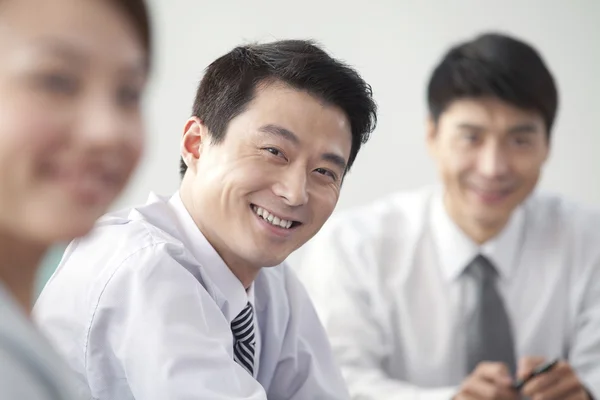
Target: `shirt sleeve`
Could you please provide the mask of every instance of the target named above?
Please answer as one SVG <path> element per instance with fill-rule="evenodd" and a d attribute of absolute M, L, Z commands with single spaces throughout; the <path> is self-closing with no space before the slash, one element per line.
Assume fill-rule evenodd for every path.
<path fill-rule="evenodd" d="M 454 387 L 438 388 L 422 388 L 406 382 L 391 378 L 386 372 L 383 367 L 392 345 L 388 327 L 390 318 L 379 292 L 377 258 L 365 243 L 364 238 L 346 226 L 342 233 L 337 229 L 322 231 L 305 250 L 296 269 L 307 289 L 328 334 L 336 359 L 340 366 L 352 397 L 367 400 L 393 400 L 398 399 L 413 400 L 449 400 L 459 389 Z"/>
<path fill-rule="evenodd" d="M 579 279 L 582 296 L 576 312 L 575 330 L 568 358 L 570 364 L 590 394 L 596 399 L 600 398 L 600 280 L 600 253 L 588 265 L 587 271 L 583 275 L 586 279 Z"/>
<path fill-rule="evenodd" d="M 86 353 L 87 374 L 99 380 L 99 386 L 106 390 L 103 394 L 110 398 L 110 386 L 123 383 L 110 381 L 111 376 L 126 376 L 128 386 L 136 400 L 181 400 L 186 399 L 243 400 L 267 400 L 262 386 L 234 361 L 229 349 L 232 342 L 231 331 L 217 305 L 195 276 L 170 255 L 179 250 L 169 248 L 167 244 L 156 244 L 139 251 L 124 261 L 108 283 L 100 298 L 92 321 Z M 118 365 L 108 364 L 102 357 L 107 353 L 114 354 Z M 120 370 L 118 375 L 114 375 L 112 369 Z"/>
<path fill-rule="evenodd" d="M 285 289 L 289 303 L 290 316 L 286 328 L 280 357 L 268 393 L 268 399 L 303 400 L 307 399 L 336 400 L 350 399 L 349 393 L 338 366 L 336 365 L 326 333 L 304 288 L 293 271 L 286 265 L 277 268 L 284 268 L 285 284 Z"/>

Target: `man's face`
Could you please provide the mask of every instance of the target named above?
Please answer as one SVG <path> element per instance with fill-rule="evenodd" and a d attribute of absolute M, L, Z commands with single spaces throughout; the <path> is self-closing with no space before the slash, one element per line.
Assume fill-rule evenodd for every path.
<path fill-rule="evenodd" d="M 428 145 L 438 167 L 446 192 L 445 201 L 450 213 L 460 225 L 475 225 L 487 229 L 494 229 L 503 227 L 516 207 L 531 193 L 539 179 L 540 173 L 549 153 L 549 146 L 544 122 L 541 116 L 537 113 L 522 110 L 496 99 L 464 99 L 454 101 L 440 117 L 437 124 L 431 123 L 428 138 Z"/>
<path fill-rule="evenodd" d="M 230 121 L 223 141 L 217 144 L 213 143 L 205 125 L 196 120 L 189 120 L 183 140 L 183 156 L 188 166 L 188 171 L 182 185 L 182 191 L 189 190 L 192 205 L 189 210 L 201 230 L 228 265 L 235 263 L 258 268 L 277 265 L 316 234 L 331 214 L 339 198 L 341 184 L 351 149 L 351 128 L 347 117 L 340 109 L 326 104 L 309 94 L 278 83 L 259 86 L 256 95 L 244 112 Z"/>

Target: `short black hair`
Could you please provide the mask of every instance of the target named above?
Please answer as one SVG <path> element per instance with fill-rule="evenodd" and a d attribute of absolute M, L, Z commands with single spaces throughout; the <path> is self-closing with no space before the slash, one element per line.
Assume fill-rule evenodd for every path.
<path fill-rule="evenodd" d="M 197 90 L 192 113 L 206 125 L 215 144 L 223 140 L 230 121 L 243 112 L 255 95 L 257 86 L 265 82 L 280 82 L 313 95 L 326 103 L 340 108 L 346 115 L 350 122 L 352 137 L 352 146 L 347 168 L 349 170 L 362 144 L 366 143 L 377 122 L 377 107 L 373 98 L 371 86 L 364 81 L 356 70 L 342 62 L 331 57 L 314 42 L 309 40 L 282 40 L 261 44 L 251 44 L 237 47 L 213 62 L 207 68 Z M 180 172 L 182 178 L 188 168 L 182 158 L 180 162 Z"/>
<path fill-rule="evenodd" d="M 454 100 L 462 98 L 495 97 L 516 107 L 537 112 L 543 117 L 549 138 L 558 107 L 558 91 L 553 77 L 539 53 L 530 45 L 519 39 L 500 33 L 484 33 L 471 40 L 458 44 L 447 52 L 432 73 L 427 89 L 428 107 L 431 116 L 436 123 L 440 116 Z"/>

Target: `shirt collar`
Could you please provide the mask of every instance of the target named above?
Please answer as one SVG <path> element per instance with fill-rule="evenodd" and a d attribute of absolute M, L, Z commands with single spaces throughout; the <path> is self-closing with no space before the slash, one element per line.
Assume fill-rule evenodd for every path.
<path fill-rule="evenodd" d="M 229 323 L 241 312 L 249 300 L 254 306 L 254 282 L 250 287 L 247 292 L 242 284 L 225 263 L 197 226 L 189 213 L 182 200 L 179 192 L 177 192 L 169 199 L 169 204 L 173 210 L 182 231 L 186 245 L 206 272 L 212 283 L 223 298 L 224 302 L 221 308 L 225 316 Z"/>
<path fill-rule="evenodd" d="M 432 203 L 430 225 L 431 231 L 443 273 L 448 280 L 457 279 L 476 255 L 481 254 L 487 257 L 497 269 L 501 279 L 510 279 L 515 267 L 525 225 L 524 207 L 520 206 L 514 211 L 505 227 L 497 236 L 480 246 L 468 237 L 456 224 L 449 215 L 443 202 L 443 193 L 440 189 L 435 195 Z"/>

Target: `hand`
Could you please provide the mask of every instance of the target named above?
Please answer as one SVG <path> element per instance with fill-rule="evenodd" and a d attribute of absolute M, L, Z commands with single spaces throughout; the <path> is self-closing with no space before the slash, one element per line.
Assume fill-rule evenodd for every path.
<path fill-rule="evenodd" d="M 522 388 L 521 393 L 534 400 L 590 400 L 590 396 L 568 363 L 564 361 L 559 361 L 551 370 L 532 379 Z M 524 377 L 531 373 L 534 368 L 545 362 L 545 359 L 540 357 L 526 357 L 520 360 L 517 375 L 520 378 Z"/>
<path fill-rule="evenodd" d="M 501 363 L 481 362 L 476 368 L 463 382 L 459 392 L 454 398 L 456 400 L 514 400 L 518 399 L 518 394 L 512 387 L 513 380 L 506 365 Z"/>

